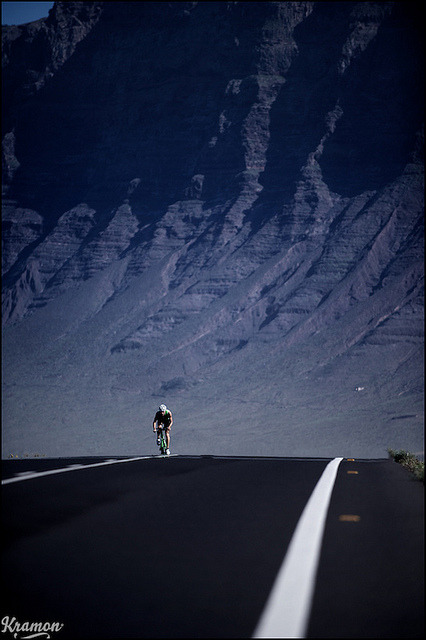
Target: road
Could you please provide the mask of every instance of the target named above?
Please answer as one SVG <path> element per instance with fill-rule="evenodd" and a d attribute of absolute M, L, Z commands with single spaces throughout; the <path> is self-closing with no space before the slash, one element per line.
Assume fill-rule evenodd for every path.
<path fill-rule="evenodd" d="M 3 638 L 13 637 L 11 623 L 61 623 L 61 631 L 50 633 L 51 638 L 252 638 L 271 598 L 271 593 L 301 517 L 330 460 L 308 459 L 174 456 L 169 458 L 147 457 L 100 464 L 106 459 L 18 460 L 3 461 L 2 514 L 4 592 L 1 613 Z M 326 518 L 304 638 L 422 638 L 424 633 L 423 485 L 391 460 L 343 460 L 339 463 Z M 69 471 L 42 475 L 46 471 L 65 468 Z"/>

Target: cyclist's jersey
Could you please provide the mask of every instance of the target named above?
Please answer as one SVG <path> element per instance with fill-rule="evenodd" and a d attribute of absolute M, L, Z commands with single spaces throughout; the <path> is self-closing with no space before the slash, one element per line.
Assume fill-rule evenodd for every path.
<path fill-rule="evenodd" d="M 164 424 L 166 427 L 170 426 L 172 419 L 172 415 L 170 411 L 166 410 L 164 414 L 164 416 L 159 410 L 155 415 L 154 422 L 158 422 L 158 425 Z"/>

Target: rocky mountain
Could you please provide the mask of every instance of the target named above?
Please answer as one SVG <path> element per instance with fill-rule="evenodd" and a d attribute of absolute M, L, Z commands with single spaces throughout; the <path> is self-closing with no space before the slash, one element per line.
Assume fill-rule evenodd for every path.
<path fill-rule="evenodd" d="M 56 2 L 47 19 L 21 26 L 3 27 L 3 200 L 2 245 L 3 285 L 3 455 L 130 455 L 156 452 L 150 426 L 158 404 L 165 401 L 175 415 L 173 446 L 175 453 L 384 457 L 387 447 L 423 451 L 423 21 L 416 2 L 220 2 Z"/>

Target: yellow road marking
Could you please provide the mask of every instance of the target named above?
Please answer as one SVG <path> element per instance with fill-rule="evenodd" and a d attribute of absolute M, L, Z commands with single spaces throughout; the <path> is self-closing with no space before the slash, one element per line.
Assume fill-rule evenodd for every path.
<path fill-rule="evenodd" d="M 346 474 L 358 474 L 358 471 L 350 470 L 346 472 L 348 473 Z"/>
<path fill-rule="evenodd" d="M 356 515 L 348 514 L 344 515 L 340 515 L 339 517 L 339 521 L 346 522 L 356 522 L 360 521 L 360 516 Z"/>

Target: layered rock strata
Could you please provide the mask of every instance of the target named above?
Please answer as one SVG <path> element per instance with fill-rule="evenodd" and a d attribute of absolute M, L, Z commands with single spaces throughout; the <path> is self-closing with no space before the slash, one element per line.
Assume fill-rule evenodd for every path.
<path fill-rule="evenodd" d="M 78 342 L 94 349 L 91 330 L 96 325 L 101 346 L 93 352 L 93 365 L 104 370 L 103 387 L 112 389 L 120 378 L 128 391 L 138 388 L 143 375 L 147 401 L 157 393 L 176 394 L 185 415 L 192 415 L 194 388 L 202 388 L 213 411 L 219 380 L 236 362 L 254 372 L 241 377 L 241 396 L 255 398 L 260 361 L 273 361 L 277 375 L 316 383 L 322 374 L 341 376 L 342 359 L 347 359 L 350 390 L 368 367 L 372 404 L 378 388 L 391 386 L 394 394 L 418 394 L 423 333 L 423 213 L 422 36 L 412 3 L 244 2 L 174 3 L 57 2 L 48 19 L 3 30 L 6 107 L 4 132 L 3 319 L 9 341 L 26 327 L 34 327 L 25 339 L 29 350 L 42 317 L 55 325 L 57 309 L 73 303 L 72 323 L 62 325 L 63 351 L 53 351 L 67 369 L 65 354 Z M 268 373 L 265 378 L 265 405 L 277 397 Z M 90 372 L 88 361 L 77 359 L 70 369 Z M 10 350 L 9 372 L 14 379 L 14 356 Z M 124 373 L 136 367 L 140 377 Z M 419 424 L 417 395 L 414 422 Z"/>

